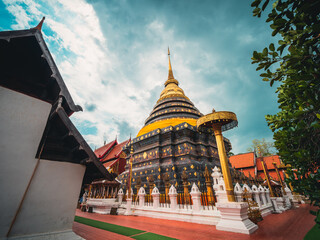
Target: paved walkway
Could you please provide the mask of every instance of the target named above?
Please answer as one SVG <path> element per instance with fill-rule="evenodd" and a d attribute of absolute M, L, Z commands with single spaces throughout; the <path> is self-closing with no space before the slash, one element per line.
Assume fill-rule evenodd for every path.
<path fill-rule="evenodd" d="M 135 216 L 125 216 L 103 215 L 92 213 L 85 213 L 77 210 L 76 215 L 87 218 L 114 224 L 146 231 L 182 240 L 219 239 L 227 240 L 231 239 L 248 240 L 246 239 L 255 240 L 263 239 L 282 240 L 288 239 L 293 240 L 301 240 L 309 230 L 313 227 L 315 223 L 314 221 L 315 217 L 309 213 L 309 209 L 314 209 L 307 205 L 302 205 L 297 209 L 289 210 L 281 214 L 271 214 L 258 223 L 259 229 L 254 233 L 250 235 L 240 234 L 216 230 L 215 226 L 204 225 L 177 221 Z M 132 238 L 110 232 L 74 222 L 73 229 L 75 233 L 88 240 L 121 239 L 132 239 Z"/>

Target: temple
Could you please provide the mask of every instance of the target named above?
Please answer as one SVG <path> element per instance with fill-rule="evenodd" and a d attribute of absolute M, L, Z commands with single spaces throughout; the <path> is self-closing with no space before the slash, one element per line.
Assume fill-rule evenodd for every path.
<path fill-rule="evenodd" d="M 133 160 L 132 165 L 132 185 L 137 187 L 141 186 L 145 187 L 154 185 L 162 190 L 166 182 L 176 186 L 180 186 L 182 182 L 182 174 L 187 177 L 189 186 L 193 181 L 199 184 L 205 182 L 205 178 L 203 174 L 206 165 L 210 169 L 220 165 L 215 138 L 211 130 L 202 133 L 197 131 L 196 123 L 198 118 L 203 116 L 179 86 L 179 82 L 174 77 L 170 59 L 170 53 L 168 48 L 168 55 L 169 65 L 168 78 L 164 84 L 165 88 L 161 93 L 159 98 L 150 114 L 145 121 L 145 124 L 134 139 L 133 139 L 125 145 L 124 150 L 127 156 L 127 163 L 131 156 Z M 127 183 L 130 163 L 126 164 L 125 171 L 118 177 L 123 184 Z M 225 147 L 227 152 L 231 150 L 231 145 L 228 139 L 224 138 Z M 133 153 L 129 154 L 132 147 Z"/>
<path fill-rule="evenodd" d="M 97 157 L 106 169 L 112 174 L 114 174 L 115 177 L 124 172 L 126 163 L 126 154 L 123 152 L 122 148 L 131 140 L 129 139 L 120 143 L 117 142 L 117 139 L 114 140 L 95 150 L 94 152 Z"/>
<path fill-rule="evenodd" d="M 245 174 L 248 177 L 252 176 L 253 177 L 257 176 L 258 177 L 265 178 L 262 166 L 261 159 L 265 162 L 268 169 L 269 174 L 272 179 L 276 181 L 279 181 L 279 179 L 276 172 L 275 167 L 273 163 L 276 163 L 279 167 L 279 173 L 282 179 L 284 179 L 285 174 L 284 176 L 283 170 L 285 170 L 285 168 L 280 159 L 278 155 L 269 156 L 263 157 L 257 157 L 256 153 L 254 152 L 248 152 L 250 153 L 246 153 L 230 156 L 229 159 L 231 164 L 235 169 L 239 170 Z"/>
<path fill-rule="evenodd" d="M 43 19 L 37 27 L 25 30 L 9 31 L 0 32 L 0 70 L 1 74 L 0 85 L 0 150 L 0 190 L 2 194 L 0 204 L 2 208 L 0 226 L 0 239 L 80 239 L 71 231 L 81 186 L 89 183 L 98 178 L 113 180 L 112 175 L 105 169 L 69 118 L 73 114 L 82 110 L 80 106 L 75 104 L 51 55 L 41 33 Z"/>

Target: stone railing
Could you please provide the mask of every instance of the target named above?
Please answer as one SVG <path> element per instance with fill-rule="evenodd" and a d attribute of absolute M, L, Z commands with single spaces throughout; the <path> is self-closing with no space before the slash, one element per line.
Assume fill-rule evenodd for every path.
<path fill-rule="evenodd" d="M 176 188 L 172 185 L 169 190 L 170 203 L 160 203 L 160 193 L 158 188 L 154 187 L 152 191 L 152 195 L 153 201 L 148 203 L 145 202 L 145 190 L 142 186 L 138 192 L 139 201 L 138 204 L 131 204 L 131 211 L 126 210 L 128 214 L 130 212 L 135 215 L 174 220 L 206 224 L 211 225 L 216 225 L 220 218 L 220 214 L 217 208 L 213 206 L 211 209 L 205 208 L 201 205 L 201 198 L 200 200 L 201 193 L 199 190 L 198 186 L 194 183 L 191 188 L 191 192 L 190 193 L 192 201 L 192 205 L 190 204 L 178 204 L 177 197 L 177 192 Z M 129 208 L 130 204 L 127 204 L 126 207 Z"/>

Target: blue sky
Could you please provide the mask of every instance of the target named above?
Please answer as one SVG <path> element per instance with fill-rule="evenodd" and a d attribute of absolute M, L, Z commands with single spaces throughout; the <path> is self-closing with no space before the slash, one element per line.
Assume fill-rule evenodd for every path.
<path fill-rule="evenodd" d="M 88 142 L 92 148 L 101 146 L 104 140 L 111 141 L 117 136 L 119 141 L 125 141 L 130 135 L 135 136 L 142 127 L 162 91 L 164 82 L 167 78 L 167 47 L 170 46 L 172 65 L 175 77 L 180 82 L 180 86 L 195 105 L 204 114 L 210 113 L 212 109 L 232 111 L 238 115 L 239 127 L 224 133 L 231 141 L 234 153 L 246 152 L 252 140 L 264 138 L 272 142 L 272 135 L 263 116 L 277 112 L 276 86 L 271 88 L 268 83 L 263 82 L 250 59 L 254 50 L 261 50 L 272 42 L 277 42 L 271 36 L 271 31 L 265 20 L 252 17 L 251 1 L 224 1 L 220 0 L 202 1 L 137 0 L 133 1 L 119 0 L 93 0 L 89 1 L 79 0 L 50 0 L 44 1 L 26 0 L 22 1 L 4 0 L 0 4 L 0 31 L 24 29 L 36 26 L 43 16 L 47 16 L 43 28 L 43 35 L 75 102 L 84 108 L 84 112 L 74 114 L 72 120 Z"/>

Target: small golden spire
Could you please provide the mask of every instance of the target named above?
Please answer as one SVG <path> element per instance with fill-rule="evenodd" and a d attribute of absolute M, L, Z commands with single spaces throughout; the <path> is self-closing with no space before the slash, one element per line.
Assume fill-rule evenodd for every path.
<path fill-rule="evenodd" d="M 170 55 L 170 51 L 168 46 L 168 53 L 169 67 L 168 78 L 166 82 L 165 83 L 165 88 L 168 84 L 173 83 L 177 85 L 179 85 L 179 82 L 174 78 L 171 64 Z"/>
<path fill-rule="evenodd" d="M 169 67 L 168 80 L 170 79 L 174 79 L 172 68 L 170 58 L 170 51 L 168 46 L 168 53 Z"/>

